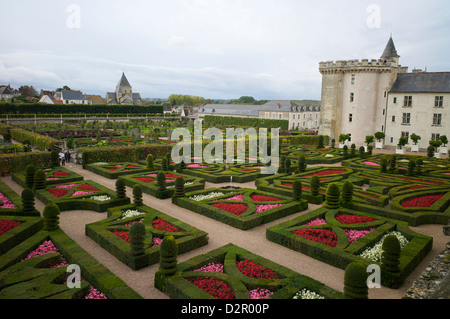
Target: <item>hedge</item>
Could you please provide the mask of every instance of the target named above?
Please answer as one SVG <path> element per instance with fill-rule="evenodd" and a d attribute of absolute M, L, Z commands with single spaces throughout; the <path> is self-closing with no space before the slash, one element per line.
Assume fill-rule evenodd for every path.
<path fill-rule="evenodd" d="M 111 179 L 117 179 L 119 176 L 145 172 L 149 171 L 146 166 L 141 164 L 130 162 L 123 162 L 121 163 L 97 163 L 89 164 L 85 165 L 85 169 L 86 169 L 106 178 Z"/>
<path fill-rule="evenodd" d="M 157 198 L 162 199 L 169 198 L 173 196 L 175 189 L 175 181 L 176 177 L 183 177 L 185 184 L 185 190 L 190 191 L 203 190 L 205 186 L 205 182 L 204 179 L 199 178 L 169 171 L 151 171 L 153 172 L 141 173 L 121 176 L 117 179 L 122 179 L 125 183 L 126 186 L 133 187 L 137 184 L 141 186 L 144 193 L 151 195 Z M 171 174 L 173 177 L 170 178 L 171 182 L 166 180 L 166 190 L 160 190 L 157 184 L 156 176 L 159 172 L 163 172 L 167 177 L 167 174 Z M 147 178 L 151 178 L 146 181 L 141 180 Z M 186 183 L 190 183 L 187 186 Z"/>
<path fill-rule="evenodd" d="M 266 231 L 266 239 L 339 268 L 345 269 L 347 265 L 353 262 L 360 262 L 367 266 L 374 262 L 359 256 L 365 249 L 373 247 L 387 232 L 397 231 L 403 234 L 410 241 L 402 250 L 400 258 L 400 273 L 394 274 L 381 271 L 381 285 L 392 288 L 398 288 L 426 256 L 432 247 L 433 238 L 416 233 L 410 230 L 407 223 L 366 213 L 360 213 L 360 211 L 341 208 L 336 210 L 329 210 L 325 208 L 320 208 L 311 212 L 269 228 Z M 326 229 L 332 230 L 337 235 L 338 241 L 337 246 L 333 247 L 317 242 L 303 238 L 293 233 L 293 231 L 301 228 Z M 376 219 L 375 221 L 358 224 L 345 225 L 338 222 L 334 217 L 340 213 L 369 216 Z M 346 234 L 342 229 L 366 230 L 371 227 L 376 228 L 361 238 L 350 244 Z M 326 224 L 305 226 L 305 224 L 318 218 L 326 219 Z M 379 209 L 372 206 L 372 210 Z"/>
<path fill-rule="evenodd" d="M 170 152 L 172 147 L 171 145 L 150 144 L 148 145 L 122 146 L 123 147 L 109 147 L 92 149 L 86 148 L 79 148 L 78 150 L 82 152 L 83 166 L 84 167 L 88 164 L 99 162 L 109 162 L 113 163 L 130 162 L 137 162 L 145 160 L 148 155 L 151 154 L 156 158 L 157 157 L 163 156 Z"/>
<path fill-rule="evenodd" d="M 287 120 L 262 119 L 256 118 L 227 117 L 221 116 L 216 116 L 206 115 L 204 118 L 204 123 L 209 123 L 212 125 L 216 125 L 216 124 L 228 126 L 243 127 L 266 128 L 280 128 L 284 130 L 289 130 L 289 121 Z"/>
<path fill-rule="evenodd" d="M 229 169 L 226 168 L 226 164 L 221 163 L 219 164 L 200 164 L 199 163 L 200 167 L 187 167 L 181 170 L 184 174 L 199 177 L 205 179 L 205 181 L 213 183 L 225 183 L 229 182 L 242 183 L 250 182 L 256 180 L 256 179 L 266 175 L 261 173 L 260 167 L 265 165 L 256 164 L 230 164 Z"/>
<path fill-rule="evenodd" d="M 68 105 L 62 104 L 54 105 L 35 103 L 18 104 L 5 102 L 6 103 L 0 103 L 0 114 L 75 114 L 79 113 L 94 114 L 139 114 L 158 114 L 163 113 L 163 105 L 150 105 L 146 106 L 130 105 L 76 105 L 72 104 Z"/>
<path fill-rule="evenodd" d="M 2 255 L 0 262 L 0 296 L 6 292 L 5 288 L 8 287 L 7 297 L 18 299 L 42 299 L 46 298 L 61 299 L 67 299 L 82 298 L 88 291 L 88 283 L 111 299 L 142 299 L 142 297 L 119 278 L 85 251 L 61 230 L 51 232 L 41 231 L 29 237 L 9 251 Z M 81 283 L 81 288 L 70 288 L 62 281 L 56 281 L 55 278 L 63 278 L 67 275 L 67 267 L 51 268 L 45 268 L 60 262 L 60 255 L 64 256 L 68 263 L 78 265 L 81 270 L 81 276 L 85 281 Z M 46 240 L 51 241 L 61 253 L 54 253 L 31 258 L 23 262 L 19 262 Z M 27 289 L 22 286 L 25 280 Z"/>
<path fill-rule="evenodd" d="M 204 277 L 204 276 L 216 278 L 231 286 L 236 299 L 250 299 L 249 291 L 256 288 L 265 288 L 274 293 L 268 299 L 292 299 L 296 293 L 303 289 L 307 289 L 318 294 L 327 299 L 343 299 L 347 298 L 342 293 L 327 286 L 311 278 L 292 271 L 292 270 L 232 244 L 228 244 L 215 250 L 199 255 L 177 265 L 177 272 L 172 275 L 166 275 L 159 271 L 155 273 L 154 282 L 155 287 L 166 294 L 173 299 L 212 299 L 214 297 L 187 280 L 194 277 Z M 244 260 L 250 260 L 277 273 L 282 279 L 256 279 L 245 275 L 237 268 L 236 263 Z M 224 266 L 224 273 L 193 271 L 211 263 L 222 263 Z"/>
<path fill-rule="evenodd" d="M 26 130 L 0 123 L 0 134 L 4 135 L 9 129 L 12 139 L 18 142 L 23 143 L 27 142 L 31 145 L 35 145 L 39 150 L 43 151 L 49 149 L 51 149 L 62 142 L 59 140 L 36 133 L 31 132 Z"/>
<path fill-rule="evenodd" d="M 241 188 L 243 189 L 228 190 L 219 188 L 210 188 L 206 190 L 190 192 L 186 192 L 184 197 L 173 198 L 172 202 L 177 205 L 229 225 L 238 229 L 247 230 L 283 217 L 308 209 L 308 202 L 305 200 L 296 201 L 289 197 L 277 195 L 267 192 L 263 192 L 258 190 Z M 233 205 L 242 204 L 248 207 L 246 211 L 240 215 L 237 215 L 222 209 L 211 205 L 221 203 L 230 204 Z M 198 201 L 194 200 L 194 196 L 209 194 L 212 193 L 223 193 L 224 195 Z M 279 200 L 258 201 L 251 199 L 251 195 L 258 195 L 278 198 Z M 276 207 L 257 213 L 257 205 L 273 205 L 280 204 L 281 206 Z M 243 200 L 226 200 L 229 198 L 239 194 L 243 194 Z"/>
<path fill-rule="evenodd" d="M 95 182 L 88 180 L 84 181 L 74 182 L 65 185 L 74 185 L 67 189 L 68 192 L 59 197 L 57 197 L 49 191 L 60 189 L 61 185 L 57 185 L 49 186 L 44 189 L 36 190 L 36 198 L 40 200 L 45 204 L 54 203 L 60 208 L 60 211 L 75 210 L 90 210 L 98 212 L 104 212 L 109 208 L 115 206 L 126 205 L 130 203 L 130 199 L 128 197 L 118 198 L 117 193 Z M 88 192 L 91 194 L 82 194 L 73 196 L 74 193 L 81 190 L 80 185 L 87 185 L 96 189 Z M 89 198 L 93 196 L 100 196 L 105 195 L 111 199 L 103 201 Z"/>
<path fill-rule="evenodd" d="M 43 168 L 44 172 L 46 175 L 46 185 L 53 185 L 58 184 L 78 181 L 82 181 L 85 177 L 61 166 L 56 168 Z M 15 172 L 11 174 L 12 180 L 21 186 L 25 188 L 25 181 L 26 179 L 25 172 Z"/>
<path fill-rule="evenodd" d="M 21 195 L 18 194 L 12 189 L 4 182 L 0 179 L 0 193 L 8 199 L 16 208 L 0 208 L 0 219 L 2 215 L 11 216 L 35 216 L 40 217 L 40 212 L 35 209 L 34 211 L 26 212 L 24 211 L 24 207 Z M 4 206 L 2 203 L 0 206 Z"/>
<path fill-rule="evenodd" d="M 102 247 L 132 269 L 136 270 L 159 262 L 159 245 L 152 245 L 152 238 L 163 238 L 170 235 L 175 237 L 181 253 L 187 252 L 207 244 L 208 240 L 207 233 L 152 208 L 144 205 L 137 207 L 133 204 L 124 206 L 108 208 L 107 219 L 86 225 L 86 235 L 96 242 Z M 146 227 L 145 248 L 145 254 L 138 256 L 132 256 L 130 253 L 130 244 L 112 232 L 114 230 L 126 232 L 130 231 L 130 226 L 125 225 L 134 222 L 139 222 L 140 220 Z M 171 232 L 155 229 L 151 223 L 156 219 L 161 219 L 178 228 L 181 232 Z M 126 210 L 137 210 L 144 214 L 136 216 L 120 219 Z"/>
<path fill-rule="evenodd" d="M 40 168 L 51 167 L 51 152 L 28 152 L 13 154 L 0 154 L 0 174 L 4 175 L 9 174 L 15 172 L 23 172 L 29 164 L 35 164 L 36 168 Z"/>

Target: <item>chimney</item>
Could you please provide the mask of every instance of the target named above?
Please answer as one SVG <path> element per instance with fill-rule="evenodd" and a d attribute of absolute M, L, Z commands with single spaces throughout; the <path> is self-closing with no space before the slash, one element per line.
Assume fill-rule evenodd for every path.
<path fill-rule="evenodd" d="M 281 104 L 277 103 L 277 108 L 280 109 L 280 105 Z"/>

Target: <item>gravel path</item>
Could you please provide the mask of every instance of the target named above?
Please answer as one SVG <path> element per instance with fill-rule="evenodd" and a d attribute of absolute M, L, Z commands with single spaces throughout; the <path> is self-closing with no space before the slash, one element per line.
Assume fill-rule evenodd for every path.
<path fill-rule="evenodd" d="M 308 210 L 286 217 L 246 231 L 240 230 L 172 204 L 170 199 L 161 200 L 143 193 L 144 204 L 167 214 L 191 225 L 208 233 L 209 240 L 208 244 L 190 252 L 179 255 L 178 260 L 182 262 L 195 256 L 215 249 L 229 243 L 234 244 L 295 271 L 319 281 L 339 291 L 343 291 L 344 270 L 329 265 L 269 241 L 265 238 L 265 231 L 269 227 L 304 214 L 319 207 L 318 205 L 309 204 Z M 61 212 L 60 219 L 60 226 L 64 232 L 97 260 L 125 282 L 145 299 L 169 299 L 166 295 L 155 288 L 153 283 L 154 275 L 158 268 L 158 263 L 136 271 L 131 269 L 118 260 L 85 235 L 85 225 L 94 222 L 106 219 L 106 213 L 74 210 Z M 428 265 L 446 246 L 449 239 L 443 234 L 442 225 L 424 225 L 417 227 L 410 227 L 413 231 L 433 237 L 433 249 L 398 290 L 385 287 L 369 289 L 369 299 L 400 299 Z M 113 190 L 115 189 L 115 181 L 103 177 L 84 169 L 79 165 L 69 163 L 64 167 L 84 176 L 85 180 L 92 180 Z M 0 178 L 15 191 L 19 194 L 24 190 L 12 180 L 10 176 Z M 220 184 L 206 183 L 205 188 L 226 186 L 230 183 Z M 255 188 L 254 182 L 239 184 L 240 187 Z M 42 202 L 36 199 L 36 208 L 42 212 L 44 207 Z M 132 197 L 132 189 L 127 186 L 127 196 Z"/>

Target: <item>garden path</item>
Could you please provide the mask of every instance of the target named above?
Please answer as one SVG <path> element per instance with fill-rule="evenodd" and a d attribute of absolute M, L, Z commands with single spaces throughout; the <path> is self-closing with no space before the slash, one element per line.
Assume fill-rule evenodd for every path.
<path fill-rule="evenodd" d="M 172 204 L 170 199 L 161 200 L 143 193 L 143 203 L 208 233 L 209 241 L 207 245 L 186 253 L 179 255 L 178 261 L 181 262 L 203 253 L 208 252 L 229 243 L 234 244 L 295 271 L 319 281 L 339 291 L 343 291 L 344 271 L 322 262 L 269 241 L 265 237 L 266 228 L 296 217 L 318 208 L 318 205 L 309 204 L 308 210 L 291 215 L 249 230 L 243 231 Z M 146 299 L 169 299 L 166 295 L 154 287 L 154 275 L 160 265 L 155 264 L 136 271 L 129 268 L 85 235 L 85 225 L 107 218 L 105 213 L 99 213 L 91 211 L 73 210 L 75 211 L 63 211 L 60 216 L 60 226 L 62 230 L 97 260 L 125 282 L 130 287 Z M 442 225 L 423 225 L 418 227 L 410 227 L 416 232 L 433 237 L 433 248 L 427 256 L 399 289 L 382 288 L 369 290 L 369 299 L 400 299 L 428 265 L 445 247 L 449 238 L 443 234 Z M 84 169 L 79 165 L 68 163 L 65 167 L 84 176 L 85 180 L 92 180 L 113 190 L 115 189 L 115 180 L 111 180 Z M 13 181 L 10 176 L 0 178 L 20 195 L 23 189 Z M 206 183 L 205 188 L 226 186 L 230 183 L 216 184 Z M 239 184 L 239 187 L 256 188 L 254 182 Z M 45 204 L 36 199 L 36 208 L 42 212 Z M 132 189 L 127 186 L 127 196 L 132 197 Z M 332 166 L 340 166 L 339 163 Z"/>

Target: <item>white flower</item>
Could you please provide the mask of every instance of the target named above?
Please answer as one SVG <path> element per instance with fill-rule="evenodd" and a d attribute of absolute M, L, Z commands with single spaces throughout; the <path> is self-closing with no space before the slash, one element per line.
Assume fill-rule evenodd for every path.
<path fill-rule="evenodd" d="M 95 162 L 97 163 L 93 163 L 90 165 L 101 166 L 107 165 L 110 163 L 104 162 Z"/>
<path fill-rule="evenodd" d="M 92 196 L 88 198 L 94 200 L 99 201 L 104 201 L 111 200 L 111 197 L 110 197 L 106 195 L 100 195 L 96 196 Z"/>
<path fill-rule="evenodd" d="M 122 212 L 122 216 L 119 219 L 119 220 L 124 219 L 131 217 L 140 216 L 138 215 L 146 214 L 137 210 L 133 210 L 129 209 L 124 212 Z"/>
<path fill-rule="evenodd" d="M 359 255 L 361 257 L 372 261 L 376 263 L 382 262 L 381 261 L 381 257 L 383 252 L 382 247 L 383 242 L 386 236 L 390 235 L 394 235 L 398 238 L 400 245 L 401 248 L 403 249 L 409 242 L 400 232 L 396 231 L 392 231 L 384 235 L 380 241 L 371 248 L 368 248 Z"/>
<path fill-rule="evenodd" d="M 212 193 L 205 194 L 195 195 L 188 198 L 195 201 L 202 201 L 200 200 L 210 199 L 215 197 L 222 196 L 225 194 L 221 192 L 210 192 Z"/>
<path fill-rule="evenodd" d="M 325 299 L 324 297 L 316 293 L 305 288 L 303 288 L 303 289 L 297 292 L 293 298 L 294 299 Z"/>

